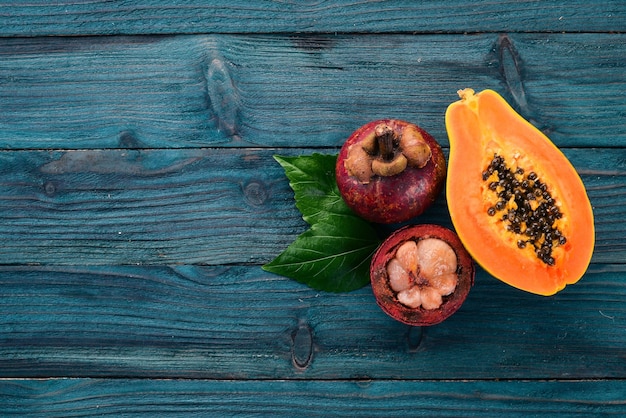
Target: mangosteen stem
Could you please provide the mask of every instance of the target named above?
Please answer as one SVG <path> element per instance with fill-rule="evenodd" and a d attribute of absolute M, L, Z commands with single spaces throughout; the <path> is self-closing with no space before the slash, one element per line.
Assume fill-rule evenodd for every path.
<path fill-rule="evenodd" d="M 389 127 L 385 125 L 376 127 L 376 138 L 378 145 L 378 149 L 380 157 L 382 157 L 383 160 L 388 162 L 394 159 L 395 153 L 395 134 L 393 130 Z"/>

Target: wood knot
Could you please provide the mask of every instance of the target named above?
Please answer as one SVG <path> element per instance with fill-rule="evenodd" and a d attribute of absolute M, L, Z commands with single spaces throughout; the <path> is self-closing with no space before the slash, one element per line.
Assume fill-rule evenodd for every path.
<path fill-rule="evenodd" d="M 305 323 L 300 323 L 296 329 L 292 332 L 292 360 L 295 367 L 300 370 L 306 369 L 311 363 L 313 359 L 314 338 L 313 331 L 309 325 Z"/>
<path fill-rule="evenodd" d="M 518 109 L 525 114 L 528 110 L 528 104 L 526 99 L 525 90 L 523 82 L 523 71 L 522 73 L 523 64 L 520 55 L 508 35 L 503 34 L 498 37 L 497 47 L 500 72 L 507 87 L 511 95 L 517 104 Z"/>
<path fill-rule="evenodd" d="M 262 206 L 268 198 L 268 192 L 264 184 L 258 181 L 251 181 L 243 187 L 243 192 L 245 199 L 250 205 L 255 206 Z"/>
<path fill-rule="evenodd" d="M 217 120 L 217 127 L 231 137 L 237 136 L 240 116 L 240 107 L 241 107 L 239 95 L 236 89 L 227 67 L 222 59 L 214 58 L 210 63 L 206 72 L 207 86 L 207 93 L 210 100 L 210 106 Z"/>
<path fill-rule="evenodd" d="M 120 131 L 118 144 L 120 148 L 128 149 L 132 149 L 145 148 L 141 141 L 137 138 L 135 132 L 128 130 Z"/>
<path fill-rule="evenodd" d="M 52 181 L 46 181 L 43 186 L 43 190 L 46 196 L 50 197 L 54 196 L 57 192 L 58 189 L 56 184 Z"/>

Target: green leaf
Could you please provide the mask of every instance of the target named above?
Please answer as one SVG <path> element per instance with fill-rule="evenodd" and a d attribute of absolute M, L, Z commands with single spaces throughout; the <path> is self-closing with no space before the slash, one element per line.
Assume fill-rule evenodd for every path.
<path fill-rule="evenodd" d="M 287 157 L 279 156 L 273 156 L 283 168 L 291 186 L 295 194 L 296 206 L 301 213 L 303 218 L 307 223 L 312 224 L 322 220 L 329 214 L 342 214 L 355 216 L 343 200 L 338 189 L 335 177 L 335 167 L 337 156 L 316 153 L 308 156 Z"/>
<path fill-rule="evenodd" d="M 377 233 L 369 223 L 353 213 L 341 198 L 336 183 L 334 171 L 336 156 L 319 154 L 314 154 L 309 156 L 289 157 L 274 156 L 284 169 L 295 195 L 296 206 L 302 214 L 304 220 L 311 225 L 310 229 L 301 234 L 287 249 L 273 260 L 263 266 L 264 270 L 288 277 L 318 290 L 333 292 L 346 292 L 358 289 L 369 283 L 369 268 L 371 257 L 380 243 Z"/>
<path fill-rule="evenodd" d="M 342 224 L 321 222 L 313 224 L 310 229 L 301 234 L 288 248 L 271 262 L 262 266 L 265 270 L 291 278 L 318 290 L 333 292 L 346 292 L 358 289 L 369 283 L 369 266 L 372 254 L 378 246 L 378 242 L 374 232 L 371 236 L 361 224 L 348 217 Z"/>

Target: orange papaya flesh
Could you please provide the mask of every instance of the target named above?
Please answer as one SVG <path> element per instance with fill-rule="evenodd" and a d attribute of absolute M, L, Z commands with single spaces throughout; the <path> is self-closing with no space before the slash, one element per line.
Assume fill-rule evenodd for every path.
<path fill-rule="evenodd" d="M 462 242 L 475 261 L 494 277 L 516 288 L 539 295 L 553 295 L 569 284 L 575 283 L 585 274 L 594 250 L 595 236 L 593 212 L 585 187 L 574 167 L 559 149 L 540 131 L 522 117 L 496 91 L 486 90 L 476 94 L 472 89 L 459 90 L 460 100 L 451 104 L 446 111 L 445 121 L 450 143 L 450 152 L 446 188 L 447 203 L 454 227 Z"/>

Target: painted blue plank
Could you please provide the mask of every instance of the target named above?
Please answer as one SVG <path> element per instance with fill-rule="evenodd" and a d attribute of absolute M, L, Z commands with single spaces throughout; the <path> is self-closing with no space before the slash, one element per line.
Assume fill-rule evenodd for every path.
<path fill-rule="evenodd" d="M 625 34 L 532 34 L 507 35 L 391 35 L 251 36 L 103 37 L 0 39 L 0 149 L 34 149 L 230 147 L 300 147 L 340 145 L 356 127 L 383 116 L 409 120 L 424 127 L 445 146 L 447 139 L 443 117 L 446 107 L 457 99 L 458 88 L 495 89 L 562 147 L 583 146 L 617 147 L 626 145 L 625 104 L 622 93 L 626 88 L 623 64 L 626 53 Z"/>
<path fill-rule="evenodd" d="M 5 3 L 0 18 L 0 36 L 34 36 L 67 35 L 204 33 L 209 32 L 236 33 L 301 32 L 456 32 L 502 32 L 506 31 L 531 32 L 543 31 L 558 32 L 568 31 L 609 32 L 626 30 L 626 10 L 623 2 L 616 0 L 598 2 L 551 0 L 541 2 L 505 0 L 478 3 L 466 0 L 406 1 L 352 1 L 340 0 L 325 2 L 246 1 L 242 0 L 184 1 L 141 0 L 130 3 L 102 1 L 81 2 L 62 0 L 53 2 L 14 1 Z"/>
<path fill-rule="evenodd" d="M 440 379 L 626 379 L 626 264 L 593 264 L 587 276 L 550 299 L 518 291 L 479 270 L 475 285 L 461 309 L 441 324 L 427 328 L 411 328 L 386 316 L 375 302 L 369 286 L 351 293 L 331 294 L 316 291 L 294 281 L 264 272 L 257 266 L 193 266 L 145 267 L 133 266 L 69 267 L 0 266 L 0 377 L 109 377 L 246 379 Z"/>
<path fill-rule="evenodd" d="M 272 159 L 272 150 L 186 150 L 128 150 L 53 152 L 0 152 L 0 263 L 33 263 L 90 264 L 164 264 L 185 262 L 209 264 L 264 262 L 273 257 L 306 228 L 294 205 L 293 193 L 289 187 L 281 167 Z"/>
<path fill-rule="evenodd" d="M 295 207 L 295 202 L 282 168 L 272 158 L 273 153 L 310 154 L 314 149 L 225 149 L 214 149 L 41 151 L 7 151 L 0 154 L 0 263 L 101 265 L 112 264 L 160 264 L 183 263 L 218 264 L 267 262 L 286 248 L 307 227 Z M 613 262 L 626 259 L 624 237 L 626 233 L 626 189 L 624 185 L 626 150 L 621 149 L 564 149 L 585 180 L 596 217 L 597 246 L 593 262 Z M 442 195 L 434 206 L 416 221 L 450 225 L 445 201 Z"/>
<path fill-rule="evenodd" d="M 4 416 L 72 417 L 91 415 L 120 417 L 153 414 L 160 416 L 296 416 L 380 417 L 399 416 L 423 416 L 476 417 L 480 416 L 539 417 L 567 416 L 574 417 L 623 416 L 626 412 L 626 383 L 622 381 L 533 381 L 519 382 L 469 381 L 460 382 L 436 381 L 265 381 L 145 380 L 119 379 L 110 380 L 92 379 L 6 380 L 0 382 L 0 413 Z"/>
<path fill-rule="evenodd" d="M 422 2 L 395 1 L 317 2 L 140 0 L 133 2 L 4 2 L 0 8 L 0 271 L 0 416 L 170 415 L 499 416 L 621 416 L 626 414 L 626 273 L 624 240 L 626 111 L 624 70 L 626 6 L 623 1 L 501 1 L 479 4 L 465 0 Z M 480 270 L 470 297 L 458 313 L 435 328 L 412 328 L 393 321 L 376 306 L 369 288 L 346 294 L 327 294 L 262 271 L 259 266 L 285 248 L 306 227 L 295 210 L 291 190 L 271 154 L 335 150 L 355 127 L 375 118 L 393 116 L 420 123 L 446 146 L 443 112 L 459 87 L 494 88 L 566 150 L 587 185 L 597 219 L 598 240 L 592 266 L 581 282 L 548 299 L 508 288 Z M 449 224 L 443 198 L 420 221 Z"/>

